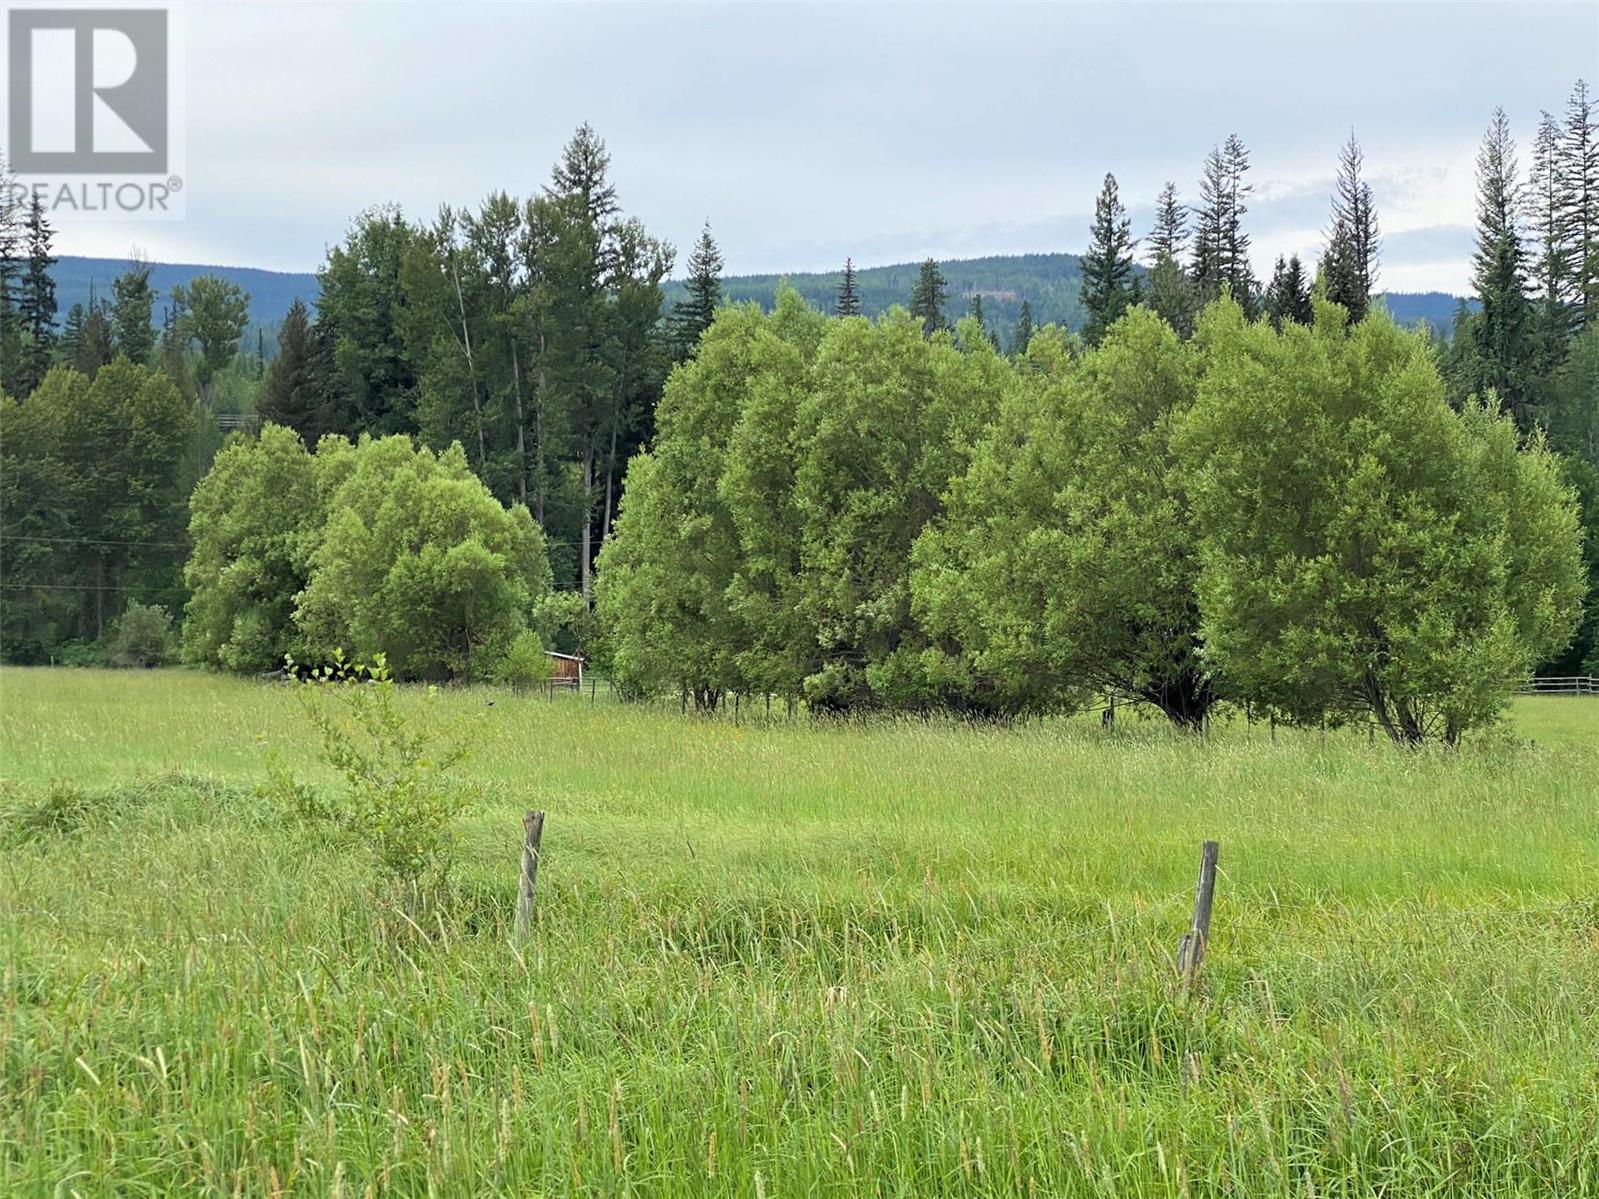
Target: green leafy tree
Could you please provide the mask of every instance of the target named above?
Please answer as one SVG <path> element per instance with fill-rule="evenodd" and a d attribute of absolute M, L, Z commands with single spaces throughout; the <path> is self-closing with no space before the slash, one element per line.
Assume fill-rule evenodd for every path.
<path fill-rule="evenodd" d="M 1082 261 L 1083 281 L 1081 291 L 1081 303 L 1086 315 L 1082 336 L 1089 345 L 1097 344 L 1107 330 L 1127 309 L 1133 301 L 1135 240 L 1131 236 L 1131 223 L 1119 198 L 1117 182 L 1112 174 L 1107 174 L 1096 202 L 1090 245 Z"/>
<path fill-rule="evenodd" d="M 1182 728 L 1203 728 L 1217 696 L 1199 645 L 1194 530 L 1170 440 L 1194 398 L 1198 356 L 1155 314 L 1135 309 L 1111 328 L 1101 344 L 1061 374 L 1015 392 L 979 445 L 967 472 L 951 489 L 947 516 L 923 534 L 916 547 L 912 584 L 916 614 L 938 650 L 929 654 L 936 675 L 951 680 L 977 707 L 1007 713 L 1069 709 L 1105 696 L 1153 705 Z"/>
<path fill-rule="evenodd" d="M 326 518 L 326 481 L 318 488 L 318 465 L 326 471 L 332 456 L 351 453 L 348 443 L 329 439 L 315 461 L 293 429 L 268 423 L 257 438 L 230 437 L 191 496 L 189 534 L 193 547 L 183 572 L 190 594 L 183 627 L 184 652 L 188 660 L 236 672 L 265 671 L 280 666 L 287 655 L 305 656 L 306 649 L 294 623 L 295 598 L 308 582 L 309 561 Z"/>
<path fill-rule="evenodd" d="M 672 374 L 659 407 L 653 452 L 640 454 L 630 462 L 617 529 L 600 554 L 596 609 L 606 633 L 606 655 L 619 685 L 631 696 L 669 687 L 692 699 L 697 710 L 714 711 L 724 692 L 742 687 L 737 661 L 742 639 L 727 593 L 739 561 L 739 541 L 732 514 L 717 489 L 727 457 L 729 438 L 740 417 L 751 380 L 753 350 L 767 321 L 755 305 L 725 308 L 702 337 L 697 354 Z"/>
<path fill-rule="evenodd" d="M 804 682 L 806 697 L 816 708 L 842 710 L 879 706 L 904 707 L 960 702 L 927 678 L 922 654 L 927 642 L 911 615 L 911 549 L 924 527 L 941 513 L 948 483 L 965 469 L 971 449 L 1016 375 L 969 320 L 962 322 L 959 350 L 948 338 L 925 339 L 925 323 L 897 310 L 875 325 L 844 321 L 831 328 L 818 350 L 813 380 L 797 409 L 795 491 L 801 533 L 797 604 L 815 634 L 819 666 Z"/>
<path fill-rule="evenodd" d="M 310 559 L 309 580 L 297 603 L 295 616 L 311 651 L 324 656 L 343 646 L 363 660 L 382 652 L 401 677 L 460 680 L 487 677 L 551 585 L 544 538 L 523 506 L 503 507 L 472 472 L 459 444 L 437 455 L 401 436 L 373 440 L 364 437 L 352 454 L 347 474 L 328 500 L 328 519 Z"/>
<path fill-rule="evenodd" d="M 196 347 L 195 375 L 203 402 L 209 409 L 213 401 L 216 375 L 234 361 L 248 318 L 250 297 L 236 283 L 218 276 L 203 275 L 192 279 L 188 287 L 176 286 L 172 289 L 174 301 L 182 312 L 178 322 L 178 335 L 183 341 Z"/>
<path fill-rule="evenodd" d="M 1206 360 L 1196 403 L 1178 439 L 1199 535 L 1199 597 L 1206 656 L 1239 695 L 1284 718 L 1307 724 L 1369 719 L 1403 745 L 1438 738 L 1450 743 L 1497 717 L 1533 666 L 1567 644 L 1576 623 L 1584 587 L 1574 504 L 1553 456 L 1537 441 L 1522 451 L 1513 425 L 1479 405 L 1452 411 L 1426 341 L 1375 315 L 1350 330 L 1341 307 L 1320 302 L 1313 328 L 1247 323 L 1238 305 L 1224 302 L 1208 312 L 1197 335 Z"/>
<path fill-rule="evenodd" d="M 947 300 L 947 283 L 936 261 L 930 257 L 923 262 L 910 302 L 910 314 L 921 322 L 924 336 L 930 337 L 936 332 L 948 327 L 945 311 Z"/>
<path fill-rule="evenodd" d="M 833 323 L 808 306 L 793 289 L 782 288 L 773 312 L 751 345 L 749 382 L 738 421 L 731 433 L 719 489 L 738 533 L 739 558 L 726 594 L 740 630 L 736 663 L 741 680 L 751 691 L 794 698 L 801 696 L 804 680 L 819 668 L 817 639 L 801 608 L 802 519 L 796 486 L 799 410 L 810 388 L 817 355 Z"/>

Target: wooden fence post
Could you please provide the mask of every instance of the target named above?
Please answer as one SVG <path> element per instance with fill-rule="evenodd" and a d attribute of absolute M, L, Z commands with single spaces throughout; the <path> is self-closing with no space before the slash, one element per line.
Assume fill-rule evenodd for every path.
<path fill-rule="evenodd" d="M 515 929 L 518 937 L 524 937 L 530 934 L 534 908 L 534 891 L 540 856 L 540 847 L 545 814 L 542 810 L 528 810 L 524 817 L 524 841 L 521 861 L 520 884 L 515 920 Z"/>
<path fill-rule="evenodd" d="M 1178 951 L 1177 968 L 1187 984 L 1192 985 L 1197 980 L 1208 943 L 1219 847 L 1217 842 L 1208 840 L 1203 843 L 1200 869 L 1190 930 L 1182 939 Z"/>

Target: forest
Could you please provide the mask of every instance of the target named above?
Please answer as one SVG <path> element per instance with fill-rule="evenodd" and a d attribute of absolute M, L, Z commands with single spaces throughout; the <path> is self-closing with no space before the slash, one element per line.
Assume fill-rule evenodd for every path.
<path fill-rule="evenodd" d="M 885 279 L 847 263 L 828 304 L 784 290 L 764 310 L 728 293 L 710 226 L 692 248 L 673 303 L 664 296 L 678 253 L 622 208 L 602 139 L 581 126 L 536 196 L 498 194 L 422 221 L 380 204 L 359 215 L 320 268 L 318 303 L 289 309 L 273 355 L 247 342 L 248 298 L 235 283 L 203 276 L 158 297 L 147 264 L 133 261 L 107 294 L 57 313 L 47 216 L 7 185 L 0 230 L 0 655 L 14 663 L 188 663 L 249 673 L 334 652 L 385 653 L 404 678 L 503 678 L 538 645 L 583 650 L 630 695 L 666 694 L 711 709 L 728 693 L 775 696 L 825 712 L 909 708 L 1005 718 L 1107 702 L 1143 703 L 1192 728 L 1225 702 L 1295 723 L 1370 721 L 1396 740 L 1453 739 L 1493 718 L 1528 673 L 1599 671 L 1599 127 L 1585 82 L 1535 131 L 1525 174 L 1505 114 L 1495 112 L 1480 147 L 1473 295 L 1445 336 L 1399 329 L 1377 304 L 1381 243 L 1376 203 L 1355 137 L 1341 148 L 1321 259 L 1279 259 L 1266 279 L 1255 277 L 1247 221 L 1251 160 L 1242 138 L 1228 135 L 1205 156 L 1193 199 L 1167 184 L 1152 228 L 1136 238 L 1114 175 L 1105 176 L 1066 324 L 984 311 L 982 279 L 950 281 L 929 259 L 883 313 Z"/>

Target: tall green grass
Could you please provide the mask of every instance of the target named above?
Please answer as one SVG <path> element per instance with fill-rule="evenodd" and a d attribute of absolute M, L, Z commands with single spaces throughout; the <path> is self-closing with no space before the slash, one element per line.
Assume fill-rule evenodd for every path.
<path fill-rule="evenodd" d="M 264 739 L 310 778 L 320 775 L 288 689 L 200 674 L 0 671 L 0 838 L 0 1193 L 17 1194 L 1253 1195 L 1599 1194 L 1599 702 L 1519 700 L 1510 730 L 1457 753 L 1403 753 L 1358 734 L 1298 734 L 1233 723 L 1201 742 L 1148 723 L 1049 722 L 1003 730 L 905 721 L 854 726 L 700 720 L 664 710 L 463 690 L 443 701 L 482 720 L 482 742 L 467 771 L 485 796 L 465 821 L 456 883 L 438 903 L 410 909 L 389 899 L 358 852 L 255 797 Z M 1184 994 L 1172 967 L 1203 837 L 1222 842 L 1222 874 L 1203 986 Z M 548 810 L 534 937 L 511 940 L 522 808 Z"/>

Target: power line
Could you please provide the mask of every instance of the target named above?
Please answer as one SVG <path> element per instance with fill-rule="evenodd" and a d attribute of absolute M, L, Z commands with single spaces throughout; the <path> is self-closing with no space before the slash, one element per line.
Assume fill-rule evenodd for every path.
<path fill-rule="evenodd" d="M 67 544 L 82 544 L 174 548 L 185 549 L 189 547 L 187 542 L 104 539 L 81 537 L 56 537 L 0 533 L 0 541 L 13 541 Z"/>

